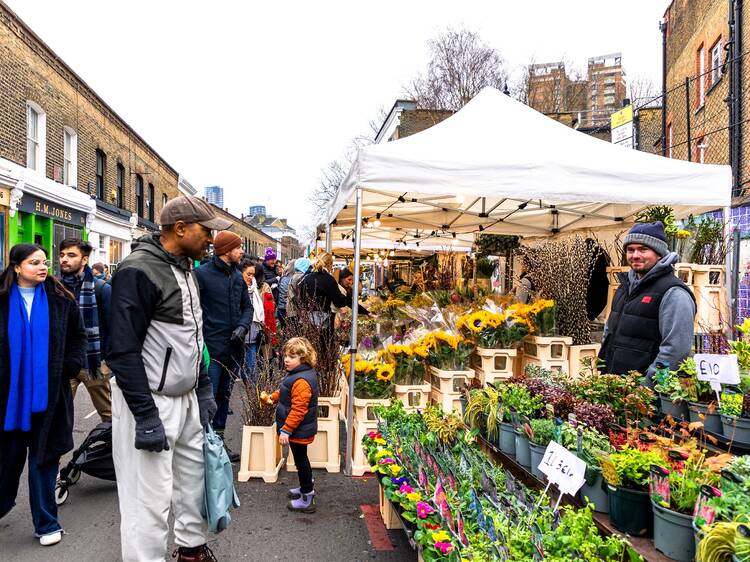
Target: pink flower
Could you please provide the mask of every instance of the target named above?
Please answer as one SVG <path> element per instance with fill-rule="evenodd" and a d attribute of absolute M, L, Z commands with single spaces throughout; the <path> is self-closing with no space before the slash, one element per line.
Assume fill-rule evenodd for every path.
<path fill-rule="evenodd" d="M 417 516 L 421 519 L 425 519 L 432 513 L 434 513 L 434 509 L 428 504 L 424 502 L 418 502 L 416 505 Z"/>
<path fill-rule="evenodd" d="M 404 494 L 412 493 L 414 491 L 412 487 L 407 484 L 402 484 L 399 490 L 399 493 Z"/>
<path fill-rule="evenodd" d="M 442 552 L 442 554 L 446 555 L 453 551 L 454 548 L 452 544 L 447 542 L 438 542 L 434 544 L 434 547 Z"/>
<path fill-rule="evenodd" d="M 371 431 L 367 434 L 370 439 L 373 439 L 377 437 L 378 435 L 379 434 L 375 431 Z"/>
<path fill-rule="evenodd" d="M 393 458 L 387 457 L 388 458 L 383 458 L 379 460 L 379 465 L 394 464 L 395 462 L 395 460 Z"/>

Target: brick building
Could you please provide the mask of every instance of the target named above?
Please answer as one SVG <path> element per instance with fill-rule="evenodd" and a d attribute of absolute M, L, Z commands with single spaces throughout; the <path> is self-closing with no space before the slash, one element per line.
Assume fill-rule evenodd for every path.
<path fill-rule="evenodd" d="M 571 77 L 566 70 L 564 61 L 547 63 L 533 64 L 528 67 L 526 100 L 528 104 L 536 110 L 549 115 L 582 112 L 586 109 L 586 100 L 588 89 L 588 82 Z"/>
<path fill-rule="evenodd" d="M 235 233 L 242 238 L 244 251 L 252 257 L 262 257 L 264 251 L 266 247 L 277 248 L 277 241 L 272 237 L 268 235 L 246 222 L 243 217 L 237 217 L 216 205 L 211 204 L 217 214 L 233 223 L 228 230 Z"/>
<path fill-rule="evenodd" d="M 438 110 L 418 109 L 415 100 L 396 100 L 393 106 L 385 119 L 374 140 L 375 144 L 403 138 L 422 131 L 450 117 L 454 113 L 449 110 Z"/>
<path fill-rule="evenodd" d="M 56 256 L 58 243 L 66 236 L 86 236 L 95 248 L 94 260 L 116 265 L 129 251 L 133 236 L 158 229 L 156 222 L 164 202 L 180 194 L 178 173 L 24 23 L 0 0 L 0 189 L 0 212 L 4 229 L 2 256 L 6 255 L 8 246 L 21 242 L 39 242 Z"/>
<path fill-rule="evenodd" d="M 627 91 L 621 53 L 614 53 L 588 59 L 586 108 L 587 121 L 586 125 L 590 127 L 605 126 L 609 124 L 611 115 L 622 108 L 623 101 L 627 96 Z"/>

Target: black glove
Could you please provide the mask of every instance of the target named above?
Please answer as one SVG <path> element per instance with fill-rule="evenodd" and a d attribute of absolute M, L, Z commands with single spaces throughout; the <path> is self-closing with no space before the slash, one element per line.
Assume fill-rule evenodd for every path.
<path fill-rule="evenodd" d="M 234 331 L 231 336 L 230 341 L 235 344 L 243 344 L 248 331 L 244 326 L 238 326 Z"/>
<path fill-rule="evenodd" d="M 212 386 L 209 383 L 208 385 L 200 386 L 196 389 L 196 393 L 198 401 L 201 426 L 205 427 L 211 423 L 217 411 L 217 406 L 213 394 Z"/>
<path fill-rule="evenodd" d="M 145 450 L 158 453 L 165 450 L 169 450 L 169 445 L 161 419 L 157 415 L 152 417 L 136 420 L 135 435 L 135 449 Z"/>

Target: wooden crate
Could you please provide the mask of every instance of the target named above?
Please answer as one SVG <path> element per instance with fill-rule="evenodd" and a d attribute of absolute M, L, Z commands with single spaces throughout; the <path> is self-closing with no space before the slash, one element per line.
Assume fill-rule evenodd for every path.
<path fill-rule="evenodd" d="M 427 406 L 432 388 L 430 381 L 420 385 L 395 385 L 395 398 L 403 403 L 405 410 L 410 412 L 417 410 L 422 411 Z"/>
<path fill-rule="evenodd" d="M 322 397 L 318 399 L 318 431 L 313 442 L 308 447 L 308 455 L 312 468 L 325 469 L 331 473 L 340 473 L 341 459 L 339 451 L 339 430 L 340 426 L 339 413 L 341 402 L 341 397 L 326 398 Z M 287 471 L 296 472 L 293 456 L 290 451 L 286 461 Z"/>
<path fill-rule="evenodd" d="M 569 373 L 572 378 L 578 378 L 581 368 L 581 360 L 592 357 L 596 360 L 602 344 L 594 343 L 593 344 L 577 345 L 571 345 L 569 348 L 569 356 L 568 360 L 570 369 Z"/>
<path fill-rule="evenodd" d="M 715 330 L 720 330 L 729 323 L 730 314 L 726 291 L 725 287 L 709 286 L 693 286 L 693 292 L 696 302 L 696 306 L 695 329 L 696 333 L 708 333 Z"/>
<path fill-rule="evenodd" d="M 279 473 L 284 463 L 276 429 L 276 423 L 271 426 L 243 426 L 243 431 L 240 464 L 238 475 L 238 481 L 243 482 L 247 481 L 251 478 L 261 478 L 267 483 L 272 483 L 277 481 Z"/>
<path fill-rule="evenodd" d="M 403 528 L 400 520 L 392 503 L 385 498 L 383 487 L 379 485 L 379 501 L 380 513 L 386 529 L 390 530 Z"/>

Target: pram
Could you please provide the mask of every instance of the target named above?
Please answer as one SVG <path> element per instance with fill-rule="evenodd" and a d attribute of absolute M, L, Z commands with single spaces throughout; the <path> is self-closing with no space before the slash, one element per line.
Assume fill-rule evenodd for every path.
<path fill-rule="evenodd" d="M 57 505 L 62 505 L 67 500 L 69 493 L 69 488 L 79 480 L 82 472 L 101 479 L 112 481 L 116 479 L 112 453 L 112 422 L 102 422 L 93 429 L 79 447 L 75 450 L 69 463 L 60 471 L 55 490 L 55 497 Z"/>

